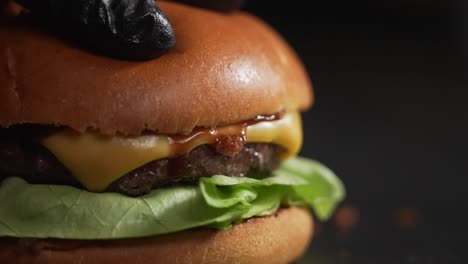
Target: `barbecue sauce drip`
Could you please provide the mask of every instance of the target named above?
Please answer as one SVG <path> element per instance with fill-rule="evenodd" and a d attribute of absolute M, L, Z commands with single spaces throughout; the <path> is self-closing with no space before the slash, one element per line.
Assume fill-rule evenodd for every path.
<path fill-rule="evenodd" d="M 177 182 L 183 178 L 185 170 L 189 169 L 189 163 L 186 158 L 187 153 L 190 151 L 194 141 L 199 141 L 206 142 L 215 152 L 226 156 L 226 158 L 233 157 L 240 152 L 242 148 L 247 142 L 246 134 L 248 126 L 261 122 L 265 122 L 278 120 L 283 117 L 284 113 L 276 113 L 278 114 L 266 115 L 260 115 L 253 119 L 235 124 L 218 128 L 202 129 L 197 129 L 188 136 L 169 136 L 169 141 L 175 157 L 168 159 L 168 171 L 172 181 Z"/>
<path fill-rule="evenodd" d="M 218 153 L 228 156 L 233 156 L 239 152 L 242 147 L 247 141 L 246 135 L 248 126 L 263 122 L 273 121 L 281 119 L 285 114 L 281 112 L 270 115 L 259 115 L 253 119 L 241 122 L 231 125 L 218 128 L 201 128 L 197 129 L 187 136 L 173 135 L 175 136 L 168 136 L 174 156 L 179 156 L 189 152 L 194 144 L 192 142 L 201 141 L 206 142 L 217 150 Z"/>

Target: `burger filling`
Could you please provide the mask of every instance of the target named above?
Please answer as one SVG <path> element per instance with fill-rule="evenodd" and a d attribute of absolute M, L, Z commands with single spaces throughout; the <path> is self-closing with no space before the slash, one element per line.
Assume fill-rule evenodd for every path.
<path fill-rule="evenodd" d="M 344 197 L 344 188 L 339 179 L 328 169 L 320 163 L 296 156 L 303 140 L 299 113 L 287 113 L 282 115 L 260 116 L 255 119 L 228 126 L 209 129 L 195 129 L 190 135 L 160 135 L 148 132 L 136 137 L 122 136 L 104 136 L 94 132 L 79 133 L 66 128 L 26 125 L 20 125 L 0 130 L 0 237 L 99 240 L 138 238 L 166 234 L 199 227 L 225 229 L 242 220 L 274 214 L 280 207 L 295 206 L 310 206 L 321 221 L 329 218 L 335 207 Z"/>
<path fill-rule="evenodd" d="M 251 175 L 267 175 L 278 167 L 282 159 L 295 154 L 298 150 L 302 139 L 299 115 L 294 113 L 260 116 L 253 120 L 215 129 L 197 129 L 191 135 L 166 136 L 156 135 L 148 133 L 138 137 L 105 137 L 92 132 L 82 134 L 66 129 L 58 129 L 29 125 L 3 129 L 0 144 L 0 178 L 14 175 L 23 178 L 31 183 L 69 185 L 99 192 L 116 192 L 132 196 L 139 196 L 149 193 L 152 189 L 173 184 L 196 184 L 199 178 L 220 175 L 239 177 Z"/>
<path fill-rule="evenodd" d="M 266 175 L 278 167 L 280 154 L 284 152 L 283 148 L 277 145 L 257 143 L 243 145 L 235 155 L 228 156 L 207 145 L 199 146 L 187 154 L 177 158 L 154 160 L 128 173 L 112 183 L 107 187 L 106 192 L 116 192 L 132 196 L 138 196 L 146 194 L 155 188 L 169 186 L 173 184 L 196 184 L 199 178 L 215 175 L 226 175 L 238 177 L 246 176 L 254 172 Z M 12 175 L 20 177 L 31 183 L 40 184 L 68 185 L 83 188 L 79 181 L 75 179 L 69 170 L 52 154 L 40 144 L 33 142 L 22 143 L 16 139 L 0 142 L 0 180 Z"/>

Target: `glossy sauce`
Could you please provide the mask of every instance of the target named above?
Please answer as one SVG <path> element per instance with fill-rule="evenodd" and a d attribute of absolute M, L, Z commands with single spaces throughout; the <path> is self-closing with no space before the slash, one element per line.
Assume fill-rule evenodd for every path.
<path fill-rule="evenodd" d="M 188 153 L 193 145 L 194 142 L 199 141 L 207 142 L 206 144 L 212 145 L 221 153 L 230 156 L 236 154 L 236 147 L 238 152 L 243 145 L 247 142 L 246 135 L 248 126 L 250 126 L 262 122 L 269 122 L 279 120 L 284 116 L 284 112 L 280 112 L 272 115 L 259 115 L 253 119 L 241 122 L 231 125 L 218 128 L 203 128 L 197 129 L 188 136 L 184 136 L 178 135 L 168 136 L 171 147 L 175 156 L 179 156 Z"/>
<path fill-rule="evenodd" d="M 253 119 L 241 122 L 231 125 L 218 128 L 201 128 L 196 130 L 187 136 L 176 135 L 172 136 L 168 136 L 169 142 L 173 155 L 172 157 L 168 159 L 168 169 L 170 177 L 173 182 L 177 182 L 183 178 L 184 172 L 190 166 L 184 155 L 191 151 L 193 146 L 199 144 L 194 144 L 194 142 L 199 141 L 204 142 L 214 149 L 216 152 L 226 156 L 231 157 L 237 154 L 247 142 L 246 134 L 247 134 L 247 127 L 261 122 L 269 122 L 278 120 L 282 118 L 285 113 L 277 113 L 279 114 L 267 115 L 260 115 Z"/>

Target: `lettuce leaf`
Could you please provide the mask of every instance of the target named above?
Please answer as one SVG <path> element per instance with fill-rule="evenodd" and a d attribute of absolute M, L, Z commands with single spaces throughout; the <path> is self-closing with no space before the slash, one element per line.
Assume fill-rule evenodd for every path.
<path fill-rule="evenodd" d="M 180 186 L 155 190 L 144 196 L 134 198 L 115 193 L 93 193 L 68 186 L 30 184 L 19 178 L 13 177 L 4 180 L 0 185 L 0 236 L 38 238 L 84 239 L 89 240 L 135 238 L 171 233 L 197 227 L 207 227 L 227 229 L 233 224 L 252 217 L 271 215 L 282 205 L 287 206 L 292 205 L 311 206 L 319 220 L 325 220 L 330 216 L 337 205 L 344 198 L 345 192 L 342 183 L 331 171 L 316 161 L 297 157 L 286 161 L 270 178 L 263 179 L 243 177 L 216 176 L 209 178 L 202 178 L 198 186 Z"/>

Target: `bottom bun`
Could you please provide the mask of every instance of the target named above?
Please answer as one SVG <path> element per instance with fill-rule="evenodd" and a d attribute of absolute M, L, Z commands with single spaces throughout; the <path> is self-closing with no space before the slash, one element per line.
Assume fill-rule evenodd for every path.
<path fill-rule="evenodd" d="M 236 225 L 232 229 L 224 231 L 207 229 L 196 229 L 152 238 L 106 241 L 37 240 L 29 239 L 0 239 L 0 263 L 101 263 L 255 263 L 290 263 L 302 256 L 312 236 L 313 228 L 313 221 L 309 211 L 305 209 L 292 207 L 287 209 L 282 209 L 274 215 L 260 218 L 254 218 Z"/>

